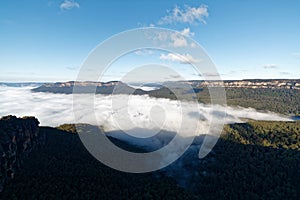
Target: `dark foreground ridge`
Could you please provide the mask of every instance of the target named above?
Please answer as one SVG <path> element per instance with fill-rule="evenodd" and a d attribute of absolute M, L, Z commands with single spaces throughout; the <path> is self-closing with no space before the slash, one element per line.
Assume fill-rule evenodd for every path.
<path fill-rule="evenodd" d="M 23 162 L 23 160 L 32 150 L 41 145 L 45 142 L 44 134 L 39 134 L 39 121 L 34 117 L 28 117 L 18 118 L 14 116 L 8 116 L 0 118 L 0 156 L 1 154 L 0 163 L 0 192 L 1 192 L 6 181 L 14 177 L 16 172 L 20 167 Z"/>
<path fill-rule="evenodd" d="M 208 156 L 201 160 L 197 158 L 198 148 L 194 145 L 177 161 L 168 167 L 157 172 L 142 174 L 132 174 L 116 171 L 100 163 L 89 154 L 82 144 L 73 125 L 64 125 L 57 128 L 41 127 L 40 134 L 46 134 L 45 146 L 30 153 L 13 179 L 9 181 L 0 195 L 0 199 L 252 199 L 300 199 L 300 122 L 277 122 L 251 121 L 246 123 L 229 125 L 224 128 L 224 133 L 213 150 Z M 114 144 L 131 151 L 140 152 L 136 147 L 116 139 L 110 138 Z"/>

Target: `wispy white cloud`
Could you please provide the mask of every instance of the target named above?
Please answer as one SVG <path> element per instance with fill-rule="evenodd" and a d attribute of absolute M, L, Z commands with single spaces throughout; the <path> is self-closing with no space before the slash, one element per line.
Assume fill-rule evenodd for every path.
<path fill-rule="evenodd" d="M 166 32 L 164 31 L 158 32 L 154 39 L 155 39 L 161 42 L 166 43 L 166 42 L 169 43 L 169 46 L 176 47 L 186 47 L 191 46 L 189 47 L 194 47 L 195 45 L 194 43 L 188 42 L 186 37 L 191 36 L 195 35 L 193 34 L 195 33 L 191 32 L 189 28 L 186 28 L 181 31 L 177 33 L 176 32 L 174 33 Z"/>
<path fill-rule="evenodd" d="M 206 77 L 218 77 L 221 75 L 217 73 L 203 73 L 202 75 Z"/>
<path fill-rule="evenodd" d="M 202 23 L 206 24 L 205 18 L 207 18 L 209 14 L 208 12 L 208 8 L 206 5 L 202 5 L 198 7 L 191 7 L 187 5 L 185 5 L 183 9 L 182 9 L 176 5 L 173 9 L 174 10 L 168 11 L 168 14 L 159 20 L 158 24 L 161 25 L 165 24 L 184 23 L 195 24 Z"/>
<path fill-rule="evenodd" d="M 291 73 L 289 72 L 280 72 L 280 75 L 291 75 Z"/>
<path fill-rule="evenodd" d="M 262 66 L 264 67 L 262 68 L 269 69 L 275 69 L 279 67 L 275 64 L 267 64 Z"/>
<path fill-rule="evenodd" d="M 190 28 L 184 28 L 181 32 L 182 35 L 189 37 L 190 36 L 194 36 L 195 33 L 193 32 L 191 32 Z"/>
<path fill-rule="evenodd" d="M 135 54 L 140 56 L 149 55 L 153 54 L 153 51 L 149 49 L 140 49 L 142 50 L 138 50 L 134 52 Z"/>
<path fill-rule="evenodd" d="M 177 34 L 175 33 L 171 35 L 171 40 L 173 44 L 174 47 L 184 47 L 188 46 L 187 40 L 180 34 Z"/>
<path fill-rule="evenodd" d="M 78 8 L 80 7 L 79 3 L 73 0 L 64 0 L 64 2 L 60 4 L 60 8 L 63 10 L 69 10 L 74 8 Z"/>
<path fill-rule="evenodd" d="M 189 54 L 179 54 L 170 53 L 166 54 L 161 54 L 160 59 L 162 60 L 166 60 L 176 62 L 178 62 L 183 64 L 187 64 L 200 62 L 200 61 L 194 58 Z"/>
<path fill-rule="evenodd" d="M 149 27 L 155 27 L 155 25 L 156 24 L 152 23 L 138 22 L 137 25 L 139 27 L 144 27 L 142 28 Z"/>

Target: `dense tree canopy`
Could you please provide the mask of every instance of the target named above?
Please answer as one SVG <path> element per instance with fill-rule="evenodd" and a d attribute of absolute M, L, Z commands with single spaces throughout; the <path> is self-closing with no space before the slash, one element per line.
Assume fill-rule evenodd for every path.
<path fill-rule="evenodd" d="M 167 177 L 163 171 L 144 174 L 130 174 L 117 171 L 105 166 L 92 157 L 83 146 L 77 134 L 67 132 L 52 128 L 43 127 L 39 130 L 47 135 L 46 144 L 30 154 L 28 158 L 24 160 L 21 170 L 16 174 L 15 178 L 9 181 L 0 197 L 4 199 L 281 199 L 300 199 L 300 122 L 263 122 L 251 121 L 246 123 L 228 125 L 224 128 L 224 132 L 211 153 L 202 160 L 197 161 L 198 165 L 192 165 L 188 162 L 184 163 L 186 168 L 191 168 L 198 176 L 193 176 L 186 188 L 180 188 L 174 179 Z M 120 147 L 126 145 L 134 151 L 135 147 L 116 140 Z M 73 131 L 72 125 L 64 125 L 59 128 Z"/>

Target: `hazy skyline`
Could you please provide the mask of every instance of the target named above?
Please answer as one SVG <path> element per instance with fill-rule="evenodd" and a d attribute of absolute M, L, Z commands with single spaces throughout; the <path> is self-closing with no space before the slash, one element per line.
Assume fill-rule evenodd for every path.
<path fill-rule="evenodd" d="M 18 82 L 27 81 L 60 81 L 75 80 L 80 66 L 88 55 L 98 44 L 115 34 L 131 29 L 152 26 L 178 30 L 184 34 L 190 36 L 202 46 L 214 62 L 223 79 L 270 78 L 300 78 L 300 37 L 300 2 L 296 0 L 290 1 L 276 0 L 232 1 L 153 1 L 100 1 L 92 0 L 88 1 L 78 0 L 45 0 L 37 1 L 29 0 L 27 1 L 6 1 L 1 3 L 0 12 L 0 81 Z M 189 66 L 182 62 L 172 55 L 160 52 L 138 52 L 115 64 L 127 68 L 133 67 L 137 64 L 148 64 L 156 61 L 166 65 L 175 65 L 187 78 L 194 79 L 198 77 L 184 72 Z M 121 71 L 113 71 L 107 80 L 112 80 L 122 75 Z M 174 45 L 185 45 L 180 41 L 174 41 Z"/>

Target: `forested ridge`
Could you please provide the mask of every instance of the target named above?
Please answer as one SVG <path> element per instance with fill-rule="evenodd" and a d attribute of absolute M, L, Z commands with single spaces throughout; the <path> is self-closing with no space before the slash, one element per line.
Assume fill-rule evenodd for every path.
<path fill-rule="evenodd" d="M 228 105 L 233 106 L 249 107 L 264 111 L 271 111 L 283 114 L 295 116 L 300 116 L 300 89 L 291 89 L 288 87 L 276 87 L 270 86 L 271 87 L 264 86 L 264 88 L 257 86 L 257 88 L 251 88 L 246 86 L 236 87 L 229 87 L 230 86 L 225 87 L 227 102 Z M 135 89 L 121 82 L 110 82 L 103 85 L 103 83 L 77 83 L 79 88 L 77 92 L 86 93 L 95 92 L 98 94 L 125 94 L 144 95 L 148 95 L 152 97 L 161 98 L 177 99 L 177 98 L 189 100 L 194 97 L 194 93 L 195 93 L 199 102 L 204 103 L 211 103 L 211 97 L 208 89 L 205 85 L 197 86 L 199 82 L 194 82 L 196 83 L 190 82 L 189 86 L 185 85 L 187 83 L 175 82 L 171 82 L 164 84 L 161 88 L 149 91 L 144 91 L 140 89 L 135 90 Z M 44 92 L 57 93 L 72 94 L 75 82 L 46 84 L 32 90 L 34 92 Z M 264 82 L 269 85 L 273 80 L 253 80 L 252 81 Z M 95 89 L 95 88 L 89 86 L 89 84 L 102 84 Z M 292 85 L 298 84 L 298 80 L 289 80 L 290 81 Z M 285 82 L 288 80 L 276 80 Z M 191 91 L 187 91 L 190 87 Z"/>
<path fill-rule="evenodd" d="M 105 166 L 92 157 L 83 146 L 77 134 L 72 133 L 52 128 L 43 127 L 39 130 L 46 135 L 46 145 L 37 151 L 32 152 L 24 162 L 21 169 L 17 172 L 15 178 L 9 181 L 0 197 L 4 199 L 300 199 L 300 193 L 300 122 L 277 122 L 251 121 L 246 123 L 226 125 L 223 133 L 217 144 L 209 155 L 200 161 L 198 165 L 192 169 L 198 174 L 190 181 L 190 185 L 184 188 L 179 187 L 174 179 L 166 177 L 161 171 L 144 174 L 130 174 L 117 171 Z M 71 125 L 64 125 L 59 129 L 73 130 Z M 120 143 L 119 146 L 128 145 L 116 140 L 115 143 Z M 190 166 L 189 162 L 184 165 Z"/>
<path fill-rule="evenodd" d="M 193 196 L 177 186 L 175 181 L 169 178 L 158 179 L 150 174 L 131 174 L 117 171 L 102 164 L 91 156 L 82 144 L 78 135 L 48 127 L 41 127 L 40 132 L 45 133 L 47 137 L 45 146 L 38 151 L 32 152 L 24 162 L 21 170 L 19 170 L 14 179 L 8 182 L 4 190 L 0 196 L 1 199 L 139 199 L 142 197 L 146 199 L 157 199 L 162 198 L 177 199 L 178 197 L 191 199 Z"/>
<path fill-rule="evenodd" d="M 270 111 L 288 115 L 300 116 L 300 90 L 281 89 L 259 88 L 254 89 L 250 88 L 225 88 L 226 92 L 227 104 L 230 106 L 239 106 L 247 108 L 249 107 L 254 108 L 258 110 L 265 111 Z M 206 103 L 210 103 L 210 97 L 209 92 L 207 88 L 201 90 L 197 90 L 197 95 L 199 102 Z"/>
<path fill-rule="evenodd" d="M 208 195 L 207 199 L 300 199 L 300 140 L 300 122 L 273 122 L 253 121 L 248 123 L 235 124 L 226 126 L 223 134 L 214 149 L 214 152 L 204 159 L 213 159 L 216 161 L 200 167 L 201 171 L 206 170 L 209 175 L 204 177 L 198 186 L 199 194 L 211 191 Z"/>

